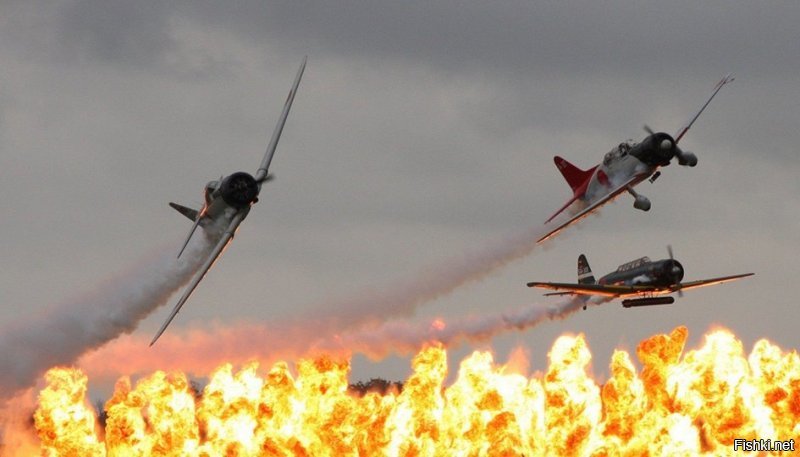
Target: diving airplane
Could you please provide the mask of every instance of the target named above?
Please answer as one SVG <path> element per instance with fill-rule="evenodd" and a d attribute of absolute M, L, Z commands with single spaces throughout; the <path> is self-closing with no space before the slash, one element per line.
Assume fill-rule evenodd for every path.
<path fill-rule="evenodd" d="M 544 294 L 548 296 L 559 295 L 574 295 L 585 296 L 587 301 L 592 296 L 602 297 L 600 301 L 609 301 L 616 298 L 623 298 L 622 305 L 626 308 L 674 303 L 674 297 L 666 295 L 676 292 L 681 296 L 685 290 L 724 283 L 753 275 L 755 273 L 749 273 L 681 283 L 684 273 L 683 266 L 673 258 L 672 248 L 668 246 L 669 258 L 653 262 L 646 256 L 621 265 L 613 272 L 602 277 L 596 282 L 585 255 L 581 254 L 578 259 L 578 283 L 528 282 L 528 286 L 560 291 Z M 582 307 L 586 310 L 586 304 Z"/>
<path fill-rule="evenodd" d="M 583 207 L 565 221 L 558 224 L 536 242 L 540 243 L 554 236 L 567 227 L 579 221 L 626 191 L 634 197 L 634 208 L 644 211 L 649 211 L 651 204 L 648 198 L 634 191 L 633 187 L 647 179 L 652 183 L 661 175 L 659 168 L 670 164 L 672 159 L 676 158 L 679 165 L 694 167 L 698 162 L 696 154 L 678 148 L 679 142 L 722 87 L 735 79 L 729 73 L 717 83 L 712 94 L 687 124 L 678 131 L 674 137 L 664 132 L 654 132 L 647 125 L 643 127 L 649 135 L 639 143 L 629 141 L 621 143 L 605 154 L 602 163 L 586 170 L 582 170 L 559 156 L 554 157 L 555 164 L 573 191 L 573 196 L 554 214 L 544 224 L 548 224 L 575 202 L 579 202 Z"/>
<path fill-rule="evenodd" d="M 304 71 L 307 58 L 304 57 L 263 158 L 254 176 L 240 170 L 218 180 L 209 182 L 204 188 L 204 206 L 197 210 L 170 202 L 170 206 L 188 218 L 194 223 L 178 255 L 180 257 L 198 226 L 214 235 L 221 235 L 210 253 L 149 345 L 154 344 L 166 329 L 216 260 L 233 238 L 238 227 L 249 213 L 252 205 L 256 203 L 263 183 L 268 181 L 273 177 L 269 172 L 269 167 Z"/>

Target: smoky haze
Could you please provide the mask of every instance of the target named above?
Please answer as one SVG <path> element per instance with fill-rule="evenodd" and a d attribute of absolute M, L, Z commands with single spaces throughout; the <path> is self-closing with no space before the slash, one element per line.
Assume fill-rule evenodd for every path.
<path fill-rule="evenodd" d="M 210 247 L 208 237 L 197 236 L 192 238 L 184 255 L 177 261 L 168 249 L 159 249 L 160 254 L 139 262 L 128 271 L 107 280 L 85 298 L 59 305 L 31 320 L 7 326 L 0 337 L 0 366 L 4 367 L 0 379 L 3 392 L 10 396 L 20 389 L 30 387 L 46 369 L 53 366 L 74 364 L 80 357 L 112 340 L 137 328 L 139 322 L 164 303 L 179 288 L 185 285 L 208 254 Z M 275 325 L 279 339 L 296 344 L 287 346 L 281 355 L 302 355 L 316 346 L 330 346 L 327 342 L 334 334 L 377 324 L 393 317 L 412 315 L 418 306 L 442 296 L 467 283 L 479 280 L 498 268 L 529 253 L 545 229 L 537 227 L 502 239 L 495 243 L 427 269 L 416 277 L 370 291 L 353 292 L 351 297 L 317 305 L 313 315 L 296 316 L 295 328 L 288 333 L 303 333 L 304 338 L 289 338 L 284 326 Z M 234 329 L 214 341 L 224 347 L 235 347 L 236 343 L 225 339 L 243 339 Z M 417 346 L 426 341 L 409 329 L 407 340 L 414 339 Z M 171 347 L 168 342 L 156 346 L 166 346 L 169 354 L 192 352 Z M 388 351 L 389 339 L 383 337 L 382 351 Z M 268 346 L 275 356 L 279 353 L 274 343 Z M 364 352 L 363 344 L 352 348 L 355 352 Z M 446 342 L 445 333 L 432 338 Z M 406 342 L 403 350 L 408 353 L 411 342 Z M 356 332 L 353 338 L 365 339 Z M 491 328 L 495 323 L 481 324 Z M 487 328 L 486 332 L 498 332 Z"/>
<path fill-rule="evenodd" d="M 0 329 L 0 400 L 9 398 L 18 391 L 32 386 L 49 367 L 74 364 L 80 356 L 136 329 L 140 321 L 165 302 L 177 289 L 186 284 L 210 250 L 210 244 L 205 236 L 194 236 L 182 258 L 176 259 L 173 249 L 161 248 L 146 256 L 126 271 L 107 280 L 85 296 L 53 307 L 34 317 L 4 324 Z"/>
<path fill-rule="evenodd" d="M 366 318 L 370 325 L 382 325 L 381 312 L 428 322 L 498 314 L 497 310 L 547 299 L 524 285 L 529 281 L 572 281 L 576 257 L 583 252 L 598 276 L 642 255 L 663 258 L 670 243 L 689 280 L 753 271 L 753 280 L 689 292 L 672 306 L 627 310 L 614 303 L 537 326 L 535 331 L 502 333 L 490 341 L 499 354 L 516 345 L 545 349 L 562 332 L 584 333 L 598 360 L 607 360 L 612 350 L 685 324 L 697 336 L 713 325 L 727 326 L 748 345 L 765 336 L 785 347 L 800 347 L 793 287 L 797 270 L 792 249 L 800 244 L 800 162 L 798 158 L 800 3 L 727 0 L 661 2 L 568 0 L 559 2 L 352 2 L 188 1 L 12 0 L 3 3 L 0 24 L 0 210 L 4 217 L 0 249 L 0 327 L 25 342 L 25 333 L 39 334 L 39 318 L 74 292 L 87 289 L 156 246 L 165 246 L 170 257 L 189 227 L 186 219 L 166 207 L 166 202 L 198 203 L 202 183 L 237 170 L 254 171 L 300 59 L 308 54 L 309 65 L 272 167 L 277 175 L 228 250 L 154 350 L 166 352 L 169 343 L 183 337 L 199 343 L 203 334 L 249 322 L 255 328 L 305 325 L 311 332 L 328 317 L 352 324 L 361 305 L 380 308 Z M 557 154 L 584 169 L 596 164 L 609 149 L 627 138 L 642 139 L 642 123 L 673 134 L 699 106 L 720 76 L 732 71 L 737 80 L 721 92 L 680 144 L 700 158 L 697 168 L 667 167 L 658 181 L 637 189 L 654 203 L 648 214 L 633 210 L 627 195 L 556 239 L 548 247 L 444 295 L 428 286 L 429 306 L 407 305 L 401 289 L 448 271 L 440 260 L 480 251 L 503 234 L 541 223 L 569 197 L 569 188 L 551 162 Z M 124 375 L 165 316 L 152 312 L 135 332 L 105 346 L 130 345 L 112 363 Z M 408 362 L 390 358 L 381 364 L 354 358 L 353 376 L 405 378 Z M 532 366 L 543 365 L 544 351 L 531 351 Z M 182 359 L 165 357 L 165 367 L 180 369 Z M 203 356 L 191 351 L 185 363 Z"/>

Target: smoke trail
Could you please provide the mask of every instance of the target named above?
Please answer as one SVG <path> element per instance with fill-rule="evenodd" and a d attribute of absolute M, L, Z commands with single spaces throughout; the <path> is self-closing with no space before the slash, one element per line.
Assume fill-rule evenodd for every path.
<path fill-rule="evenodd" d="M 53 366 L 73 363 L 85 352 L 98 347 L 122 334 L 130 332 L 153 310 L 164 303 L 180 286 L 186 283 L 208 253 L 210 246 L 209 240 L 204 236 L 195 236 L 181 259 L 177 260 L 173 249 L 158 249 L 158 253 L 147 256 L 132 268 L 117 277 L 107 281 L 89 295 L 60 305 L 29 319 L 5 324 L 0 331 L 0 400 L 7 398 L 20 389 L 32 386 L 40 375 Z"/>
<path fill-rule="evenodd" d="M 136 338 L 127 338 L 97 355 L 89 352 L 125 333 L 130 333 L 151 311 L 165 302 L 173 292 L 187 282 L 208 251 L 209 245 L 205 237 L 195 237 L 181 261 L 175 261 L 171 248 L 155 260 L 144 261 L 116 280 L 108 282 L 91 296 L 59 307 L 28 321 L 6 326 L 0 334 L 0 398 L 33 383 L 50 366 L 73 363 L 84 354 L 84 363 L 111 374 L 111 367 L 118 367 L 116 374 L 129 373 L 134 366 L 153 368 L 153 362 L 159 360 L 164 363 L 160 368 L 186 369 L 194 364 L 209 368 L 210 354 L 223 354 L 231 361 L 278 356 L 299 356 L 316 347 L 334 349 L 330 336 L 356 329 L 379 325 L 388 317 L 410 315 L 419 305 L 446 294 L 467 283 L 481 279 L 494 270 L 531 252 L 543 231 L 540 226 L 505 238 L 480 250 L 446 261 L 434 268 L 423 269 L 418 276 L 371 293 L 362 292 L 347 299 L 322 304 L 311 309 L 315 320 L 309 322 L 308 316 L 296 316 L 294 320 L 273 325 L 249 325 L 244 332 L 220 330 L 221 334 L 210 340 L 196 333 L 188 339 L 194 343 L 190 351 L 182 340 L 166 336 L 153 351 L 142 352 L 144 345 Z M 177 352 L 183 354 L 178 366 L 174 356 Z M 191 354 L 203 354 L 193 364 Z M 453 330 L 441 333 L 443 339 Z M 385 332 L 400 332 L 387 327 Z M 471 332 L 480 333 L 477 326 Z"/>
<path fill-rule="evenodd" d="M 548 306 L 532 305 L 512 312 L 479 316 L 473 316 L 447 322 L 441 319 L 436 319 L 426 326 L 406 321 L 388 321 L 376 327 L 367 327 L 340 335 L 331 340 L 319 342 L 319 349 L 327 351 L 348 351 L 360 353 L 374 359 L 380 359 L 391 353 L 405 355 L 414 353 L 427 343 L 438 342 L 447 347 L 453 347 L 465 341 L 485 341 L 499 334 L 509 331 L 522 331 L 535 326 L 547 320 L 564 319 L 586 305 L 597 305 L 600 301 L 587 301 L 577 297 Z"/>
<path fill-rule="evenodd" d="M 139 360 L 142 367 L 149 367 L 152 360 L 166 361 L 164 368 L 175 365 L 174 356 L 179 347 L 186 348 L 182 341 L 168 337 L 160 341 L 153 354 L 143 354 L 138 338 L 128 338 L 96 356 L 89 352 L 125 333 L 130 333 L 151 311 L 165 302 L 173 292 L 187 282 L 209 249 L 209 244 L 205 237 L 195 237 L 180 262 L 175 260 L 171 249 L 158 251 L 165 252 L 158 258 L 144 261 L 113 281 L 109 281 L 91 296 L 58 307 L 33 319 L 5 326 L 0 334 L 0 386 L 4 394 L 32 385 L 38 376 L 51 366 L 72 363 L 85 354 L 90 364 L 99 367 L 94 361 L 104 358 L 106 372 L 124 360 L 125 366 L 115 373 L 130 373 L 130 368 Z M 261 347 L 251 348 L 241 340 L 254 340 L 238 334 L 230 335 L 221 329 L 222 337 L 210 342 L 196 334 L 189 340 L 208 349 L 204 354 L 224 352 L 232 361 L 263 356 L 267 353 L 284 355 L 304 355 L 309 348 L 332 345 L 319 343 L 319 338 L 381 323 L 388 317 L 410 315 L 419 305 L 446 294 L 469 282 L 479 280 L 494 270 L 529 253 L 544 230 L 537 227 L 505 238 L 483 249 L 423 270 L 418 276 L 370 293 L 361 292 L 351 297 L 313 307 L 314 322 L 310 323 L 307 316 L 296 316 L 294 320 L 270 326 L 256 325 L 248 327 Z M 103 354 L 117 353 L 118 358 L 105 358 Z M 191 357 L 183 351 L 182 362 Z"/>
<path fill-rule="evenodd" d="M 539 226 L 508 236 L 479 250 L 449 259 L 435 266 L 421 269 L 417 276 L 372 291 L 360 291 L 351 297 L 341 298 L 317 307 L 315 317 L 324 319 L 328 322 L 327 329 L 334 333 L 368 324 L 376 324 L 384 321 L 388 317 L 404 317 L 412 315 L 418 306 L 445 295 L 462 286 L 471 282 L 479 281 L 495 270 L 530 253 L 536 246 L 536 242 L 545 232 L 544 227 Z"/>
<path fill-rule="evenodd" d="M 278 323 L 256 324 L 248 323 L 226 328 L 216 327 L 207 332 L 196 330 L 181 334 L 177 332 L 166 333 L 150 351 L 142 352 L 141 347 L 147 343 L 137 337 L 124 337 L 94 353 L 86 354 L 81 360 L 81 367 L 95 379 L 99 376 L 111 377 L 124 373 L 148 372 L 158 369 L 167 370 L 174 369 L 206 374 L 224 360 L 233 363 L 254 359 L 265 361 L 307 355 L 309 350 L 320 348 L 330 351 L 349 352 L 346 348 L 335 344 L 334 335 L 378 326 L 390 317 L 404 317 L 412 314 L 418 306 L 446 294 L 467 283 L 480 280 L 496 269 L 531 252 L 544 231 L 544 227 L 535 227 L 504 238 L 479 250 L 445 261 L 434 267 L 425 268 L 415 277 L 370 291 L 360 291 L 348 297 L 322 303 L 309 307 L 310 311 Z M 175 358 L 174 354 L 181 354 L 180 360 Z"/>
<path fill-rule="evenodd" d="M 345 356 L 360 352 L 376 360 L 390 353 L 405 355 L 414 353 L 428 343 L 439 342 L 449 347 L 468 341 L 483 341 L 507 331 L 523 331 L 546 321 L 566 318 L 584 305 L 581 299 L 570 299 L 548 306 L 531 305 L 512 312 L 469 317 L 446 322 L 438 318 L 428 325 L 406 320 L 396 320 L 373 325 L 369 324 L 337 334 L 328 332 L 323 324 L 310 322 L 295 325 L 254 323 L 246 323 L 204 331 L 196 330 L 167 333 L 152 350 L 142 351 L 148 340 L 143 336 L 124 336 L 96 351 L 85 355 L 79 362 L 80 368 L 94 380 L 113 381 L 121 374 L 149 373 L 158 370 L 186 372 L 205 376 L 223 363 L 241 364 L 251 360 L 257 360 L 266 365 L 282 360 L 314 356 L 320 353 Z M 602 297 L 585 303 L 589 306 L 596 305 L 606 300 Z"/>

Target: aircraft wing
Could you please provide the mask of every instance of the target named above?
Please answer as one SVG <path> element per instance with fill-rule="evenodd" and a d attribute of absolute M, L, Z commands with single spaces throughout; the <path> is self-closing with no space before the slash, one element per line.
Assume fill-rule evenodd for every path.
<path fill-rule="evenodd" d="M 267 177 L 269 167 L 286 121 L 306 65 L 307 57 L 304 57 L 286 101 L 279 119 L 267 148 L 266 152 L 258 169 L 254 178 L 260 185 Z"/>
<path fill-rule="evenodd" d="M 682 283 L 675 286 L 672 290 L 686 290 L 725 283 L 736 280 L 746 277 L 754 275 L 754 273 L 747 273 L 745 274 L 741 274 L 710 279 L 700 280 Z"/>
<path fill-rule="evenodd" d="M 676 143 L 678 143 L 681 139 L 691 127 L 704 110 L 719 91 L 724 85 L 733 81 L 734 79 L 730 73 L 729 73 L 720 80 L 715 87 L 713 92 L 703 105 L 698 111 L 689 121 L 686 125 L 679 130 L 674 137 Z"/>
<path fill-rule="evenodd" d="M 655 292 L 658 290 L 652 286 L 621 286 L 613 285 L 591 284 L 561 283 L 535 282 L 528 282 L 527 287 L 535 287 L 559 291 L 560 294 L 589 295 L 596 295 L 610 297 L 623 297 L 636 295 L 649 292 Z"/>
<path fill-rule="evenodd" d="M 150 346 L 154 344 L 163 333 L 175 317 L 209 270 L 233 238 L 236 230 L 247 214 L 247 210 L 240 210 L 233 218 L 223 234 L 199 270 L 192 279 L 190 283 L 164 323 L 151 341 Z"/>
<path fill-rule="evenodd" d="M 593 212 L 600 207 L 614 199 L 623 192 L 630 186 L 634 185 L 643 180 L 647 175 L 635 175 L 620 185 L 609 192 L 599 199 L 564 222 L 554 228 L 537 240 L 538 244 L 556 235 L 562 230 L 579 221 Z"/>

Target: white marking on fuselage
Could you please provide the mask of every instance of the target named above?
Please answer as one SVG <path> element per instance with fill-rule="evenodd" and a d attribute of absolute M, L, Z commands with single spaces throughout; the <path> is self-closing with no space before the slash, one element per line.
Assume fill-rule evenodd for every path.
<path fill-rule="evenodd" d="M 652 278 L 645 274 L 637 276 L 631 279 L 630 282 L 633 285 L 649 284 L 652 282 Z"/>

